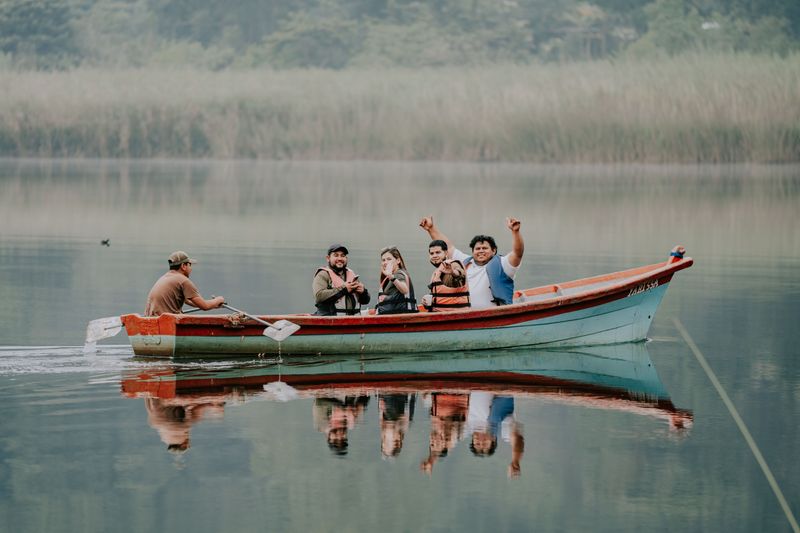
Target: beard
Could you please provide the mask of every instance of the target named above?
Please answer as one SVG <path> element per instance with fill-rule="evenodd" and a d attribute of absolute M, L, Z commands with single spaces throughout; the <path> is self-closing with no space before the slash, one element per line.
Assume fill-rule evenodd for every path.
<path fill-rule="evenodd" d="M 343 275 L 346 271 L 347 267 L 346 263 L 341 267 L 337 267 L 334 263 L 330 262 L 329 261 L 329 266 L 335 273 L 341 277 L 343 277 Z"/>

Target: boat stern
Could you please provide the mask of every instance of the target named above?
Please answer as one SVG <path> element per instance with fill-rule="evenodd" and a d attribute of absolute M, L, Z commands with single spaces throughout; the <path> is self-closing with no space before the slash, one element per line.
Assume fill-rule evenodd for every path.
<path fill-rule="evenodd" d="M 175 350 L 176 323 L 174 315 L 166 314 L 156 317 L 143 317 L 137 314 L 128 314 L 120 317 L 128 335 L 135 355 L 157 357 L 173 357 Z"/>

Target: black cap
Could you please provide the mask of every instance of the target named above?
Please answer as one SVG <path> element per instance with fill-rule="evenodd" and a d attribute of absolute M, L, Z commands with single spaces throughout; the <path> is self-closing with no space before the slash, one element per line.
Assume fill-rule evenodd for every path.
<path fill-rule="evenodd" d="M 334 252 L 337 251 L 343 251 L 347 256 L 349 253 L 348 249 L 343 245 L 341 244 L 332 244 L 328 249 L 327 255 L 328 254 L 329 255 Z"/>

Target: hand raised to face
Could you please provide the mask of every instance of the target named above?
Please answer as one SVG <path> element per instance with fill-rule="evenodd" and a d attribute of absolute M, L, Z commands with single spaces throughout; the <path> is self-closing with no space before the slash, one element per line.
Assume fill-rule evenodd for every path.
<path fill-rule="evenodd" d="M 387 251 L 382 254 L 381 259 L 381 271 L 384 275 L 389 276 L 396 270 L 398 264 L 397 260 L 391 252 Z"/>

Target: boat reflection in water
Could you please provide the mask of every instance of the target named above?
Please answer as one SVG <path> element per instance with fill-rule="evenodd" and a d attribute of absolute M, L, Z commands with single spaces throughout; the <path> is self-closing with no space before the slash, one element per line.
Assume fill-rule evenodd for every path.
<path fill-rule="evenodd" d="M 347 453 L 349 431 L 363 421 L 369 403 L 377 404 L 382 454 L 386 457 L 399 455 L 416 410 L 428 409 L 431 423 L 428 457 L 421 462 L 421 469 L 428 472 L 461 440 L 465 440 L 475 456 L 493 455 L 499 440 L 506 440 L 512 448 L 509 475 L 517 475 L 524 446 L 523 425 L 514 416 L 514 400 L 528 398 L 596 409 L 619 410 L 663 420 L 672 432 L 685 433 L 693 422 L 692 411 L 675 408 L 657 374 L 644 342 L 559 351 L 521 350 L 385 356 L 380 357 L 338 356 L 296 357 L 279 361 L 258 360 L 232 365 L 191 367 L 168 365 L 128 372 L 122 376 L 122 394 L 144 399 L 149 423 L 173 452 L 189 449 L 191 426 L 204 419 L 223 416 L 225 406 L 259 400 L 272 401 L 313 400 L 313 416 L 316 429 L 325 434 L 329 447 L 338 455 Z"/>

